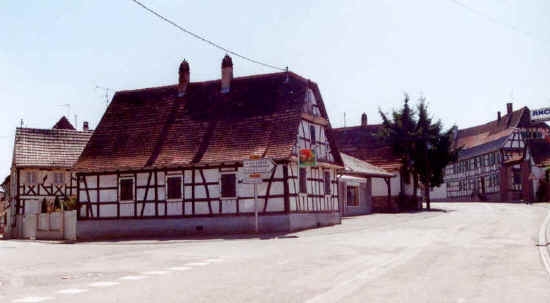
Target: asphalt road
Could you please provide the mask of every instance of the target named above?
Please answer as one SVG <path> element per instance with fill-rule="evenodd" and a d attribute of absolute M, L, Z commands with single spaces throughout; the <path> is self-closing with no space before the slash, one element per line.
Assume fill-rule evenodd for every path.
<path fill-rule="evenodd" d="M 403 214 L 377 214 L 344 219 L 342 225 L 277 236 L 241 236 L 205 239 L 173 239 L 61 244 L 52 242 L 0 241 L 0 302 L 311 302 L 550 302 L 550 276 L 544 269 L 537 250 L 538 230 L 549 209 L 547 205 L 489 204 L 453 204 L 442 203 L 433 205 L 438 211 Z"/>

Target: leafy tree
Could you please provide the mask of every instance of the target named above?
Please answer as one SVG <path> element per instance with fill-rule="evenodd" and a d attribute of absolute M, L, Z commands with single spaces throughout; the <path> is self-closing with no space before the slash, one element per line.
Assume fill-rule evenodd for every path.
<path fill-rule="evenodd" d="M 453 127 L 445 132 L 440 120 L 434 122 L 429 114 L 425 99 L 421 98 L 415 112 L 409 105 L 409 97 L 405 94 L 403 109 L 392 112 L 391 120 L 381 111 L 379 111 L 383 121 L 383 128 L 380 135 L 391 145 L 393 153 L 399 157 L 401 162 L 400 178 L 401 196 L 404 197 L 404 184 L 410 184 L 410 176 L 413 177 L 413 194 L 412 201 L 416 201 L 419 182 L 423 185 L 427 208 L 430 209 L 430 188 L 440 186 L 443 182 L 444 170 L 448 163 L 456 160 L 457 152 L 452 150 L 452 139 Z"/>
<path fill-rule="evenodd" d="M 412 159 L 411 157 L 414 143 L 414 135 L 416 128 L 415 111 L 409 107 L 409 96 L 405 93 L 404 100 L 404 104 L 402 109 L 398 111 L 393 111 L 390 120 L 380 109 L 379 112 L 383 121 L 383 127 L 380 135 L 391 145 L 393 153 L 399 157 L 401 162 L 400 177 L 400 195 L 404 196 L 404 184 L 410 184 L 410 176 L 413 172 Z"/>
<path fill-rule="evenodd" d="M 451 162 L 456 161 L 458 151 L 452 149 L 452 135 L 454 127 L 444 132 L 441 120 L 433 122 L 428 112 L 428 108 L 425 99 L 421 98 L 417 107 L 418 115 L 417 127 L 414 136 L 414 148 L 412 149 L 413 169 L 419 180 L 423 185 L 427 208 L 430 209 L 430 190 L 431 188 L 440 186 L 443 182 L 445 167 Z"/>

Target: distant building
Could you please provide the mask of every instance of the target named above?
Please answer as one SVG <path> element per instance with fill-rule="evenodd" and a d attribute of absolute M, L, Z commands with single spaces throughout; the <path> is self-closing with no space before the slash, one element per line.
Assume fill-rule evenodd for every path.
<path fill-rule="evenodd" d="M 318 85 L 291 72 L 286 72 L 233 78 L 233 63 L 228 55 L 222 61 L 221 79 L 203 82 L 190 82 L 189 64 L 185 61 L 179 66 L 179 81 L 177 85 L 117 92 L 75 167 L 78 179 L 78 197 L 79 207 L 77 227 L 78 238 L 176 233 L 181 234 L 247 232 L 254 231 L 255 208 L 259 213 L 259 231 L 287 231 L 340 223 L 338 199 L 337 170 L 344 166 L 337 150 Z M 255 206 L 253 185 L 246 182 L 248 177 L 242 171 L 243 162 L 252 157 L 267 158 L 275 160 L 276 166 L 272 173 L 263 177 L 258 185 L 258 202 Z M 298 163 L 302 150 L 313 150 L 317 157 L 316 162 L 307 167 Z"/>
<path fill-rule="evenodd" d="M 47 205 L 52 205 L 56 198 L 61 201 L 76 195 L 76 178 L 71 168 L 77 160 L 92 134 L 90 130 L 77 131 L 66 118 L 62 117 L 51 129 L 16 128 L 14 149 L 10 175 L 4 183 L 8 195 L 7 199 L 6 228 L 5 232 L 8 237 L 21 237 L 21 216 L 41 213 Z"/>
<path fill-rule="evenodd" d="M 371 180 L 372 186 L 372 192 L 373 210 L 381 212 L 394 211 L 398 210 L 397 200 L 401 189 L 401 177 L 399 173 L 401 166 L 401 160 L 393 154 L 392 147 L 378 135 L 384 126 L 380 124 L 376 125 L 368 124 L 367 115 L 364 113 L 362 117 L 361 125 L 357 126 L 338 128 L 334 129 L 336 143 L 340 152 L 345 153 L 384 170 L 393 176 L 389 179 L 385 178 L 375 178 Z M 412 182 L 404 182 L 403 189 L 405 195 L 413 196 L 413 189 Z M 392 199 L 388 202 L 388 186 Z"/>
<path fill-rule="evenodd" d="M 526 106 L 514 112 L 512 103 L 508 103 L 506 113 L 503 117 L 499 111 L 495 120 L 481 125 L 459 130 L 455 133 L 455 148 L 461 148 L 458 161 L 447 166 L 445 173 L 445 185 L 435 190 L 438 199 L 457 200 L 517 201 L 522 200 L 531 201 L 535 199 L 538 182 L 544 174 L 541 170 L 550 164 L 548 160 L 550 145 L 549 139 L 550 129 L 545 122 L 532 122 L 530 118 L 530 111 Z"/>

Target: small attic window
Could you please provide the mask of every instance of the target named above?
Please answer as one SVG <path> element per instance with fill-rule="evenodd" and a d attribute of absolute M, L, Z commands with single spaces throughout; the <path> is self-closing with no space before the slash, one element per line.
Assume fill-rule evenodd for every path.
<path fill-rule="evenodd" d="M 304 108 L 304 112 L 312 115 L 316 117 L 320 116 L 320 113 L 318 105 L 314 94 L 312 90 L 311 89 L 307 89 L 305 97 Z"/>
<path fill-rule="evenodd" d="M 230 87 L 224 87 L 222 88 L 221 88 L 220 92 L 223 94 L 229 93 L 230 91 Z"/>

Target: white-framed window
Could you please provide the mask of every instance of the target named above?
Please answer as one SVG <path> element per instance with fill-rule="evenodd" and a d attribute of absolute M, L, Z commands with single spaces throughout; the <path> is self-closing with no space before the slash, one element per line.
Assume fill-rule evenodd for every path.
<path fill-rule="evenodd" d="M 166 178 L 166 194 L 167 200 L 178 200 L 178 201 L 182 200 L 183 196 L 183 176 L 181 175 L 168 175 Z"/>
<path fill-rule="evenodd" d="M 54 184 L 64 184 L 65 182 L 65 173 L 63 172 L 54 172 L 53 174 Z"/>
<path fill-rule="evenodd" d="M 119 180 L 119 201 L 122 202 L 134 202 L 135 200 L 135 181 L 134 177 L 121 177 Z"/>
<path fill-rule="evenodd" d="M 37 184 L 38 182 L 38 172 L 36 171 L 27 171 L 25 175 L 25 180 L 27 184 Z"/>
<path fill-rule="evenodd" d="M 355 185 L 349 185 L 347 186 L 346 187 L 346 202 L 347 206 L 359 206 L 359 186 Z"/>
<path fill-rule="evenodd" d="M 221 173 L 220 176 L 220 197 L 223 199 L 236 199 L 237 197 L 237 178 L 236 173 L 232 172 L 228 173 Z"/>

